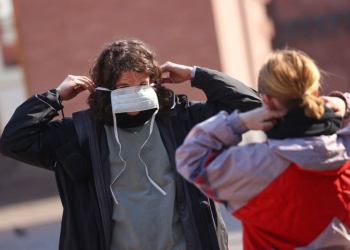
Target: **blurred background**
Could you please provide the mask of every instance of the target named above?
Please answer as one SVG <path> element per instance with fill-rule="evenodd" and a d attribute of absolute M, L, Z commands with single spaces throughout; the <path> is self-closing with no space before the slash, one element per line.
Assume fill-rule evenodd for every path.
<path fill-rule="evenodd" d="M 344 0 L 283 0 L 179 0 L 167 1 L 157 0 L 129 1 L 115 0 L 95 1 L 91 0 L 59 1 L 35 0 L 0 0 L 0 134 L 16 107 L 31 95 L 44 92 L 58 86 L 68 74 L 79 75 L 86 75 L 94 58 L 99 54 L 105 44 L 115 39 L 132 37 L 141 39 L 153 47 L 157 52 L 159 62 L 172 61 L 176 63 L 206 67 L 225 72 L 256 89 L 258 71 L 268 53 L 274 49 L 289 47 L 301 50 L 311 56 L 326 73 L 323 88 L 323 95 L 333 90 L 350 91 L 350 0 Z M 53 173 L 13 161 L 0 155 L 0 249 L 57 249 L 62 208 L 59 200 Z M 230 249 L 241 249 L 241 226 L 230 214 L 224 213 L 230 234 L 229 239 Z M 87 94 L 83 93 L 77 98 L 65 103 L 65 114 L 69 115 L 75 111 L 87 108 L 86 102 Z M 188 82 L 176 87 L 176 93 L 187 93 L 190 99 L 205 100 L 203 93 L 191 87 Z M 253 134 L 245 141 L 262 139 L 260 134 Z"/>

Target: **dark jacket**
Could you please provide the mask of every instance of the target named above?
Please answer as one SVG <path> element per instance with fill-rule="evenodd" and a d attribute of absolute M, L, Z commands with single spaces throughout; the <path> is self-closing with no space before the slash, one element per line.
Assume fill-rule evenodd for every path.
<path fill-rule="evenodd" d="M 109 249 L 113 226 L 112 216 L 113 202 L 109 188 L 110 177 L 107 139 L 103 125 L 95 120 L 87 109 L 73 114 L 73 118 L 51 121 L 62 108 L 55 90 L 51 90 L 41 95 L 35 95 L 18 107 L 13 116 L 5 128 L 0 141 L 0 150 L 2 154 L 26 163 L 54 171 L 63 207 L 63 214 L 60 241 L 60 249 L 82 249 L 86 250 Z M 191 82 L 192 86 L 203 90 L 207 97 L 207 102 L 188 102 L 186 96 L 182 95 L 178 96 L 176 108 L 165 114 L 157 114 L 156 121 L 170 160 L 175 170 L 175 150 L 183 141 L 186 135 L 194 125 L 212 116 L 222 109 L 231 112 L 236 109 L 243 111 L 252 109 L 261 105 L 257 92 L 238 81 L 219 72 L 203 68 L 197 68 L 196 75 Z M 186 235 L 187 249 L 227 249 L 227 232 L 217 204 L 199 192 L 194 186 L 183 179 L 180 175 L 176 174 L 176 200 L 179 213 Z"/>

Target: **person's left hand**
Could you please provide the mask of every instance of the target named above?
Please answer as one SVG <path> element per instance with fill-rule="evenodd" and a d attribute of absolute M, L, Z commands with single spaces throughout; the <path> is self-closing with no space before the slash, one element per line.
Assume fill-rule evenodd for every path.
<path fill-rule="evenodd" d="M 336 114 L 342 117 L 344 117 L 344 116 L 346 112 L 346 104 L 343 99 L 337 97 L 325 96 L 320 96 L 319 98 L 324 102 L 326 106 L 333 110 Z"/>
<path fill-rule="evenodd" d="M 168 61 L 162 65 L 161 66 L 162 73 L 169 73 L 169 77 L 166 77 L 162 78 L 162 82 L 160 83 L 181 83 L 183 82 L 191 79 L 191 74 L 193 67 L 188 66 L 174 63 Z"/>
<path fill-rule="evenodd" d="M 239 116 L 245 126 L 250 130 L 258 130 L 267 131 L 272 128 L 275 124 L 277 119 L 282 117 L 286 114 L 285 113 L 281 111 L 276 111 L 270 110 L 264 107 L 260 107 L 247 112 L 241 113 L 240 112 Z"/>

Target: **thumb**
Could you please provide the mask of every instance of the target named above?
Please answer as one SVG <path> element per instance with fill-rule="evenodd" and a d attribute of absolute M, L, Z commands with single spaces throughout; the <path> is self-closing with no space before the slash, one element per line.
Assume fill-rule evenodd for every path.
<path fill-rule="evenodd" d="M 267 131 L 271 129 L 275 124 L 275 121 L 264 121 L 266 122 L 262 122 L 261 125 L 261 130 L 263 131 Z"/>
<path fill-rule="evenodd" d="M 283 117 L 285 114 L 285 112 L 281 111 L 276 111 L 268 110 L 268 111 L 265 115 L 264 121 L 267 121 L 277 119 Z"/>
<path fill-rule="evenodd" d="M 168 76 L 164 76 L 166 77 L 162 77 L 161 81 L 162 85 L 164 83 L 174 83 L 174 80 Z"/>

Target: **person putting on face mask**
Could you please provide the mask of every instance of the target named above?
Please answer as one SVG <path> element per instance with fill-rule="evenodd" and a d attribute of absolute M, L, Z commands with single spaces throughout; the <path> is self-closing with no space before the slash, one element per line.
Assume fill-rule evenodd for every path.
<path fill-rule="evenodd" d="M 229 212 L 243 223 L 243 245 L 246 250 L 265 249 L 301 250 L 312 249 L 350 249 L 350 208 L 349 204 L 350 176 L 350 94 L 334 91 L 328 96 L 318 96 L 321 74 L 315 62 L 302 51 L 286 49 L 274 51 L 260 70 L 258 84 L 263 103 L 263 107 L 247 112 L 234 111 L 231 115 L 224 111 L 198 125 L 190 132 L 183 145 L 178 148 L 176 155 L 178 172 L 212 198 L 223 203 Z M 249 130 L 266 130 L 267 142 L 253 143 L 240 146 L 242 134 Z"/>
<path fill-rule="evenodd" d="M 245 111 L 255 108 L 261 105 L 257 92 L 234 79 L 216 71 L 200 67 L 192 67 L 168 62 L 159 67 L 154 54 L 144 42 L 134 39 L 116 40 L 106 46 L 94 62 L 89 72 L 89 76 L 78 76 L 70 75 L 55 89 L 31 97 L 18 107 L 5 128 L 0 141 L 0 151 L 4 155 L 26 163 L 54 171 L 63 207 L 63 214 L 59 249 L 107 250 L 112 249 L 194 249 L 227 249 L 227 232 L 217 204 L 199 191 L 180 176 L 175 170 L 175 150 L 183 141 L 187 133 L 195 124 L 208 118 L 222 110 L 232 112 L 237 109 Z M 164 87 L 162 83 L 180 83 L 189 80 L 192 86 L 204 90 L 208 100 L 204 102 L 188 102 L 186 95 L 175 95 L 173 91 Z M 72 117 L 53 120 L 63 108 L 62 103 L 71 99 L 86 89 L 90 92 L 88 99 L 89 109 L 73 113 Z M 169 77 L 162 79 L 162 73 L 168 73 Z"/>

